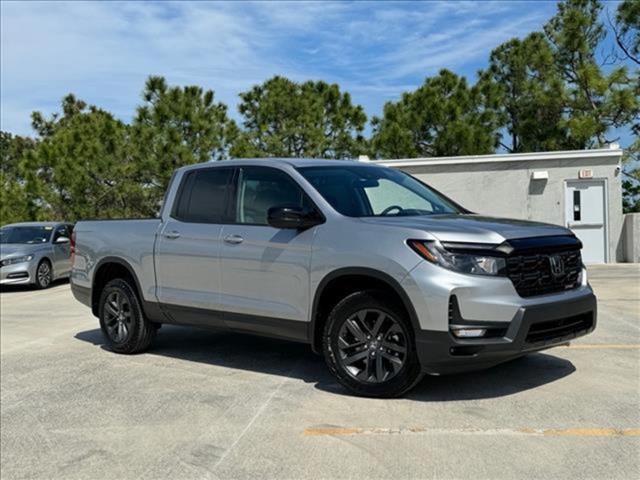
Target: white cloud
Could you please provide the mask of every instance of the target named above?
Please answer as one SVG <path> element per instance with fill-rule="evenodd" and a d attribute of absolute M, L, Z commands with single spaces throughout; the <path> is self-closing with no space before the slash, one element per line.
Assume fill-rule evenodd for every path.
<path fill-rule="evenodd" d="M 424 77 L 444 67 L 472 74 L 478 65 L 483 65 L 491 48 L 514 35 L 523 35 L 536 28 L 554 7 L 546 3 L 543 10 L 515 2 L 483 2 L 481 9 L 475 2 L 371 3 L 283 2 L 230 3 L 180 2 L 1 2 L 1 128 L 19 133 L 28 133 L 29 115 L 33 110 L 56 111 L 60 99 L 68 92 L 111 111 L 127 121 L 134 112 L 146 77 L 151 74 L 165 75 L 171 84 L 198 84 L 215 90 L 217 99 L 226 103 L 234 115 L 237 94 L 275 74 L 280 74 L 299 80 L 310 78 L 337 82 L 373 115 L 379 113 L 383 102 L 421 83 Z"/>

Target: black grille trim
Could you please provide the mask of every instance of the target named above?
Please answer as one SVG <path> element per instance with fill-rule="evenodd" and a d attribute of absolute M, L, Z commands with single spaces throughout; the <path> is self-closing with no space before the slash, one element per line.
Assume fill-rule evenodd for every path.
<path fill-rule="evenodd" d="M 507 265 L 506 269 L 507 275 L 511 280 L 518 294 L 522 297 L 528 297 L 559 292 L 576 288 L 580 285 L 582 265 L 580 250 L 573 249 L 552 253 L 538 253 L 518 255 L 511 255 L 506 258 Z M 563 272 L 558 275 L 551 272 L 551 256 L 560 259 L 563 265 Z"/>
<path fill-rule="evenodd" d="M 572 337 L 582 332 L 587 331 L 592 328 L 594 320 L 593 316 L 593 312 L 586 312 L 586 313 L 554 320 L 540 322 L 532 324 L 530 327 L 525 340 L 528 343 L 533 344 L 552 341 L 566 337 Z"/>

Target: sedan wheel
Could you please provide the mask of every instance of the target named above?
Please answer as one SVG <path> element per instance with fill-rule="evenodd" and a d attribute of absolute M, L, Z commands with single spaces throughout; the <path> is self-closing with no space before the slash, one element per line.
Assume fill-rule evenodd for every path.
<path fill-rule="evenodd" d="M 43 260 L 38 266 L 36 273 L 36 283 L 38 287 L 43 289 L 48 287 L 51 283 L 52 279 L 52 272 L 51 267 L 47 260 Z"/>

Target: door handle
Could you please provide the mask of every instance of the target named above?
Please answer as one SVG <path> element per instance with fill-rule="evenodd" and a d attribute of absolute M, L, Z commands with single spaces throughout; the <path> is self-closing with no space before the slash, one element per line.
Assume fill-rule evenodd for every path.
<path fill-rule="evenodd" d="M 180 233 L 179 232 L 174 230 L 174 231 L 167 232 L 163 234 L 164 237 L 168 239 L 176 239 L 180 237 Z"/>
<path fill-rule="evenodd" d="M 232 234 L 234 235 L 229 235 L 225 237 L 224 238 L 224 242 L 230 244 L 239 244 L 243 242 L 245 240 L 239 235 Z"/>

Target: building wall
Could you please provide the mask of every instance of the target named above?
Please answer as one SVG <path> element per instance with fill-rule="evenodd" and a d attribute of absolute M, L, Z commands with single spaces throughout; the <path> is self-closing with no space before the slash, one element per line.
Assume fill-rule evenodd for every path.
<path fill-rule="evenodd" d="M 629 213 L 624 216 L 623 234 L 624 238 L 625 258 L 625 262 L 632 262 L 636 263 L 640 262 L 640 213 Z"/>
<path fill-rule="evenodd" d="M 607 216 L 608 262 L 624 261 L 624 242 L 621 234 L 623 225 L 621 180 L 618 169 L 620 155 L 596 157 L 588 151 L 583 158 L 538 159 L 496 162 L 490 158 L 470 163 L 451 161 L 416 162 L 422 165 L 411 166 L 411 161 L 390 161 L 384 163 L 401 169 L 424 181 L 470 210 L 481 214 L 539 221 L 566 226 L 565 213 L 565 181 L 577 180 L 580 169 L 588 168 L 592 170 L 594 179 L 605 179 L 606 197 L 605 211 Z M 548 171 L 549 180 L 531 180 L 533 171 Z M 506 158 L 502 155 L 496 157 Z"/>

